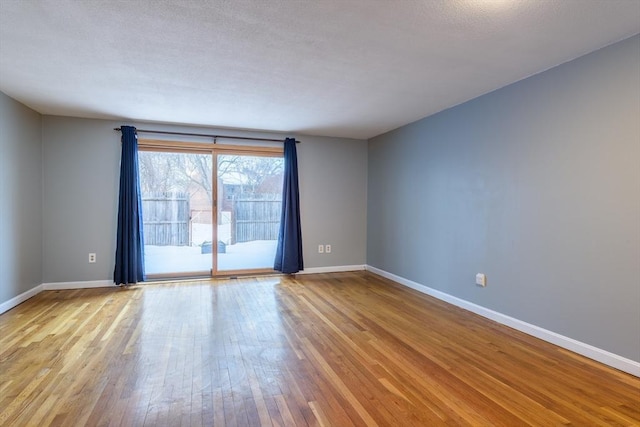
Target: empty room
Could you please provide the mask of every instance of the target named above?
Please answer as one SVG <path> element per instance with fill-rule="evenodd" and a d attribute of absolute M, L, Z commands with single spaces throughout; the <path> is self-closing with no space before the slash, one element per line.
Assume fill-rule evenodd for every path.
<path fill-rule="evenodd" d="M 0 426 L 640 426 L 640 0 L 0 0 Z"/>

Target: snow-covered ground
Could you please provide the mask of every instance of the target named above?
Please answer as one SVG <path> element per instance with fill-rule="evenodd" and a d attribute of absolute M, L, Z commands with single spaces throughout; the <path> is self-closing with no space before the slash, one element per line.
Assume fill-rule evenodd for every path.
<path fill-rule="evenodd" d="M 154 274 L 209 271 L 212 267 L 212 253 L 202 254 L 200 246 L 159 246 L 145 245 L 145 269 L 147 274 Z M 273 268 L 277 241 L 270 240 L 268 241 L 257 241 L 241 243 L 226 246 L 226 253 L 218 254 L 218 271 L 231 270 Z"/>

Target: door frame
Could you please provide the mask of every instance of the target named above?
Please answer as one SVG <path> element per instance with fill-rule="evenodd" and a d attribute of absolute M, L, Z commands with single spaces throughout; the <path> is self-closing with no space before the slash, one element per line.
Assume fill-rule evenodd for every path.
<path fill-rule="evenodd" d="M 282 157 L 284 153 L 283 146 L 230 145 L 226 144 L 189 142 L 167 140 L 144 139 L 138 139 L 138 151 L 208 154 L 212 157 L 212 204 L 212 267 L 209 273 L 199 272 L 164 273 L 147 275 L 151 279 L 176 279 L 210 277 L 224 277 L 257 274 L 272 274 L 276 271 L 272 269 L 244 269 L 219 271 L 217 267 L 218 248 L 217 241 L 218 205 L 217 158 L 218 154 L 222 154 L 271 157 Z"/>

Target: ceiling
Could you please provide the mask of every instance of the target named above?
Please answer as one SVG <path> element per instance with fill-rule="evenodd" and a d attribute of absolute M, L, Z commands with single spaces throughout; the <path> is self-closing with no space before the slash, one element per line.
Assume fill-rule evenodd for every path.
<path fill-rule="evenodd" d="M 214 1 L 190 0 L 0 0 L 0 90 L 42 114 L 159 122 L 275 131 L 366 139 L 476 97 L 640 32 L 640 0 L 218 0 Z"/>

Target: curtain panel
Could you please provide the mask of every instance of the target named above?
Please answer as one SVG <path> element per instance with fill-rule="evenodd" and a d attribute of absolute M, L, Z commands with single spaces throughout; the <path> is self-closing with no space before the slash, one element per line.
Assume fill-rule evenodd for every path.
<path fill-rule="evenodd" d="M 303 260 L 299 197 L 298 174 L 296 143 L 294 138 L 286 138 L 284 145 L 284 172 L 282 204 L 282 211 L 278 239 L 274 269 L 283 273 L 291 274 L 303 270 Z"/>
<path fill-rule="evenodd" d="M 121 156 L 117 240 L 114 280 L 115 285 L 129 285 L 145 280 L 144 263 L 144 246 L 142 216 L 142 210 L 138 158 L 138 145 L 136 128 L 131 126 L 121 126 L 122 138 L 122 152 Z"/>

